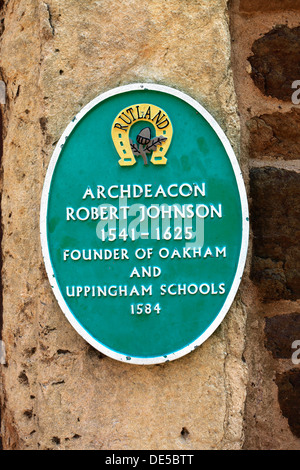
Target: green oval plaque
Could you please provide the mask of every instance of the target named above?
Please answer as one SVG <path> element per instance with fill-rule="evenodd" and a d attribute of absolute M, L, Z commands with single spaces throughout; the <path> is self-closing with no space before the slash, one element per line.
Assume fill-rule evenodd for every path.
<path fill-rule="evenodd" d="M 95 348 L 114 359 L 136 364 L 153 364 L 175 359 L 188 353 L 201 344 L 212 334 L 224 318 L 234 299 L 242 276 L 247 252 L 249 224 L 246 193 L 239 165 L 227 138 L 210 114 L 190 97 L 169 87 L 151 84 L 134 84 L 111 90 L 92 101 L 73 119 L 57 144 L 46 175 L 41 206 L 41 237 L 44 260 L 51 285 L 60 307 L 77 332 Z"/>

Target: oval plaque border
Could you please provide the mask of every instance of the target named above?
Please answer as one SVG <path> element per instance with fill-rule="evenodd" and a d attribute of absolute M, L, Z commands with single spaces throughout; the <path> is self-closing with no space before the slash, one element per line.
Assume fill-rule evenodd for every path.
<path fill-rule="evenodd" d="M 135 83 L 118 87 L 103 93 L 84 106 L 67 127 L 58 142 L 49 163 L 45 178 L 42 194 L 40 213 L 40 231 L 42 252 L 47 274 L 55 297 L 64 314 L 77 333 L 96 349 L 107 356 L 122 362 L 141 365 L 152 365 L 175 360 L 186 355 L 198 347 L 210 337 L 222 322 L 231 307 L 239 287 L 243 274 L 247 256 L 249 236 L 249 213 L 246 189 L 238 161 L 229 141 L 221 127 L 206 109 L 195 100 L 186 94 L 176 89 L 164 85 L 149 83 Z M 187 346 L 168 355 L 148 358 L 142 357 L 129 357 L 105 346 L 97 340 L 78 322 L 69 308 L 62 295 L 53 270 L 48 247 L 47 230 L 47 220 L 48 200 L 53 173 L 63 146 L 67 138 L 78 123 L 90 110 L 103 101 L 113 96 L 136 90 L 151 90 L 170 94 L 186 102 L 200 113 L 213 129 L 221 141 L 233 168 L 240 196 L 242 217 L 242 239 L 239 259 L 235 277 L 225 302 L 219 313 L 207 329 L 194 341 Z"/>

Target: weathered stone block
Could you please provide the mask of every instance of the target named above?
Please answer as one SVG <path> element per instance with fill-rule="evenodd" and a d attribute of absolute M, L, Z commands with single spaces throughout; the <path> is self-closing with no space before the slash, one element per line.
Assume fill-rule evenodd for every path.
<path fill-rule="evenodd" d="M 296 10 L 300 10 L 300 0 L 240 0 L 240 4 L 239 8 L 241 12 L 266 12 L 275 11 Z"/>
<path fill-rule="evenodd" d="M 277 112 L 272 114 L 265 114 L 251 119 L 248 123 L 248 127 L 250 135 L 249 144 L 249 153 L 251 158 L 256 158 L 261 159 L 265 157 L 278 158 L 288 160 L 299 159 L 300 155 L 300 109 L 294 107 L 289 113 L 281 113 Z"/>
<path fill-rule="evenodd" d="M 101 93 L 119 85 L 143 81 L 161 83 L 185 91 L 197 99 L 215 115 L 237 149 L 239 140 L 239 124 L 231 69 L 230 44 L 226 0 L 213 0 L 202 2 L 176 0 L 168 2 L 156 0 L 103 0 L 96 2 L 81 0 L 49 0 L 45 3 L 31 0 L 6 3 L 5 30 L 1 39 L 0 65 L 7 85 L 9 107 L 6 114 L 2 189 L 3 251 L 5 255 L 3 271 L 5 321 L 3 332 L 7 353 L 7 367 L 1 369 L 4 385 L 2 402 L 3 448 L 8 449 L 128 449 L 240 449 L 242 445 L 246 366 L 243 362 L 245 314 L 241 303 L 235 305 L 220 328 L 201 348 L 180 360 L 160 366 L 131 366 L 92 353 L 90 348 L 65 319 L 54 298 L 44 270 L 39 237 L 39 214 L 41 190 L 47 166 L 56 143 L 66 125 L 84 105 Z"/>
<path fill-rule="evenodd" d="M 271 351 L 274 358 L 288 359 L 291 358 L 293 352 L 292 347 L 293 342 L 300 339 L 300 314 L 296 313 L 279 315 L 270 318 L 266 318 L 265 330 L 266 338 L 266 348 Z"/>
<path fill-rule="evenodd" d="M 264 95 L 273 97 L 285 101 L 290 101 L 293 93 L 292 85 L 294 81 L 299 80 L 300 74 L 300 26 L 292 29 L 287 26 L 277 26 L 262 37 L 256 40 L 252 47 L 253 56 L 248 58 L 252 68 L 251 76 L 255 84 Z"/>
<path fill-rule="evenodd" d="M 300 409 L 299 405 L 300 401 L 300 369 L 293 369 L 282 374 L 278 374 L 276 378 L 276 383 L 278 387 L 278 396 L 279 402 L 283 416 L 287 418 L 291 430 L 296 437 L 300 438 Z"/>
<path fill-rule="evenodd" d="M 290 171 L 268 167 L 266 168 L 254 168 L 250 171 L 252 207 L 252 212 L 251 216 L 254 239 L 253 244 L 253 258 L 251 272 L 251 278 L 259 287 L 264 300 L 290 299 L 294 300 L 298 298 L 300 293 L 300 275 L 299 264 L 300 256 L 299 239 L 300 231 L 299 227 L 300 209 L 300 174 Z"/>

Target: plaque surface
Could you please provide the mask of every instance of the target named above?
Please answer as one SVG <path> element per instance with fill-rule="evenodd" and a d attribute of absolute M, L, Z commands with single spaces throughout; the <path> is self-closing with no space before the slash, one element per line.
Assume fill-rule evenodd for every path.
<path fill-rule="evenodd" d="M 179 358 L 203 343 L 218 327 L 232 304 L 242 276 L 247 253 L 249 226 L 247 197 L 239 165 L 227 138 L 212 116 L 198 103 L 188 96 L 169 87 L 151 84 L 134 84 L 114 89 L 101 95 L 86 106 L 70 123 L 58 143 L 49 165 L 43 191 L 41 209 L 41 235 L 43 254 L 50 283 L 60 307 L 77 332 L 95 348 L 114 359 L 135 364 L 155 364 Z"/>

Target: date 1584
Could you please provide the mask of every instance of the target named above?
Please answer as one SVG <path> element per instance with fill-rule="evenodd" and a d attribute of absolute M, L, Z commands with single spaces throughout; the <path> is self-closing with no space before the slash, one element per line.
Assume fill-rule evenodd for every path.
<path fill-rule="evenodd" d="M 151 303 L 145 304 L 140 303 L 142 304 L 131 304 L 131 314 L 134 315 L 140 315 L 144 314 L 149 315 L 153 313 L 159 315 L 161 310 L 160 304 L 158 302 L 154 307 Z"/>

